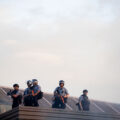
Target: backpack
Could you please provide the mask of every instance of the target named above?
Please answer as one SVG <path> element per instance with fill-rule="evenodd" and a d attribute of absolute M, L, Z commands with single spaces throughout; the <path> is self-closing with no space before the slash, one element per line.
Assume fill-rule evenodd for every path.
<path fill-rule="evenodd" d="M 37 97 L 38 99 L 38 100 L 43 98 L 43 92 L 40 91 L 37 96 L 39 97 Z"/>

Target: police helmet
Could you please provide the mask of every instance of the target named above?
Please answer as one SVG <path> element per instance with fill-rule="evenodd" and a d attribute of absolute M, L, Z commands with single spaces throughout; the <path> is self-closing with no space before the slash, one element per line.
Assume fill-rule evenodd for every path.
<path fill-rule="evenodd" d="M 88 90 L 86 89 L 82 91 L 84 92 L 82 93 L 88 93 Z"/>
<path fill-rule="evenodd" d="M 19 85 L 18 84 L 14 84 L 13 87 L 19 87 Z"/>
<path fill-rule="evenodd" d="M 32 79 L 32 83 L 38 82 L 38 80 L 36 79 Z"/>
<path fill-rule="evenodd" d="M 27 85 L 32 85 L 32 81 L 30 80 L 28 80 L 27 83 Z"/>
<path fill-rule="evenodd" d="M 59 83 L 59 85 L 62 84 L 66 83 L 62 80 L 60 80 Z"/>

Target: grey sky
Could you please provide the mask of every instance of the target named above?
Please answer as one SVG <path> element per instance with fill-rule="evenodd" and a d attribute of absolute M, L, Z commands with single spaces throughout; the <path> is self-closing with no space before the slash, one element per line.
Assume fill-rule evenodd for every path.
<path fill-rule="evenodd" d="M 43 91 L 51 93 L 58 84 L 59 79 L 64 79 L 66 82 L 66 87 L 68 88 L 70 95 L 75 96 L 79 96 L 84 88 L 88 88 L 90 98 L 95 99 L 113 102 L 120 102 L 120 96 L 119 92 L 120 88 L 120 46 L 120 13 L 119 15 L 120 7 L 120 0 L 0 0 L 0 67 L 0 85 L 10 86 L 14 83 L 19 83 L 22 88 L 26 87 L 25 83 L 27 79 L 37 78 L 42 87 Z"/>

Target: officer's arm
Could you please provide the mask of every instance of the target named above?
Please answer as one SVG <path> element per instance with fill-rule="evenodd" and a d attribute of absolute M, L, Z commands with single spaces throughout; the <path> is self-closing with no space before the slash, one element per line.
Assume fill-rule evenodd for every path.
<path fill-rule="evenodd" d="M 41 87 L 39 85 L 38 90 L 35 94 L 33 90 L 33 96 L 35 96 L 39 94 L 41 90 Z"/>
<path fill-rule="evenodd" d="M 11 96 L 15 98 L 19 96 L 19 94 L 13 94 L 13 95 Z"/>
<path fill-rule="evenodd" d="M 33 89 L 32 91 L 32 96 L 35 96 Z"/>
<path fill-rule="evenodd" d="M 67 94 L 63 97 L 66 98 L 70 97 L 69 96 L 69 94 Z"/>
<path fill-rule="evenodd" d="M 66 96 L 65 94 L 64 98 L 68 98 L 69 96 L 68 90 L 66 88 L 65 92 Z"/>
<path fill-rule="evenodd" d="M 79 102 L 80 108 L 83 112 L 82 102 L 83 98 L 82 96 L 79 98 Z"/>
<path fill-rule="evenodd" d="M 17 97 L 22 94 L 18 91 L 17 93 L 12 95 L 12 97 L 16 98 Z"/>
<path fill-rule="evenodd" d="M 40 89 L 38 92 L 34 94 L 34 96 L 38 95 L 40 93 Z"/>
<path fill-rule="evenodd" d="M 24 97 L 27 96 L 27 89 L 25 89 L 24 93 Z"/>
<path fill-rule="evenodd" d="M 83 109 L 81 101 L 79 103 L 81 110 L 82 112 L 83 110 Z"/>
<path fill-rule="evenodd" d="M 13 95 L 11 96 L 15 98 L 19 96 L 15 94 L 13 94 Z"/>
<path fill-rule="evenodd" d="M 54 91 L 54 96 L 58 96 L 57 89 L 57 87 Z"/>
<path fill-rule="evenodd" d="M 36 96 L 40 91 L 39 91 L 36 93 L 35 94 L 33 90 L 32 92 L 32 96 Z"/>

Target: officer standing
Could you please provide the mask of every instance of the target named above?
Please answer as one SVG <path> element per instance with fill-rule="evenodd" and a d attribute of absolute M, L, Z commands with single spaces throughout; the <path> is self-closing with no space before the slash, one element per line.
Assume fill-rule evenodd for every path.
<path fill-rule="evenodd" d="M 39 106 L 38 101 L 39 97 L 41 93 L 41 88 L 38 84 L 38 80 L 37 79 L 33 79 L 32 81 L 33 85 L 32 93 L 33 101 L 33 106 L 39 107 L 37 106 Z"/>
<path fill-rule="evenodd" d="M 76 105 L 78 105 L 78 109 L 82 111 L 89 111 L 90 109 L 90 101 L 88 97 L 88 90 L 84 89 L 86 90 L 83 90 L 83 94 L 79 97 L 79 103 Z"/>
<path fill-rule="evenodd" d="M 9 96 L 10 94 L 13 100 L 12 107 L 12 109 L 19 106 L 22 102 L 22 95 L 20 91 L 19 90 L 19 85 L 18 84 L 14 84 L 13 86 L 14 90 L 9 92 L 8 93 Z"/>
<path fill-rule="evenodd" d="M 32 106 L 32 89 L 33 89 L 32 85 L 32 81 L 30 80 L 27 81 L 27 86 L 29 86 L 25 89 L 24 94 L 24 105 L 27 106 Z"/>
<path fill-rule="evenodd" d="M 65 109 L 66 107 L 67 99 L 69 96 L 69 94 L 67 90 L 64 86 L 64 82 L 65 81 L 61 80 L 59 82 L 59 87 L 56 88 L 54 92 L 54 98 L 52 108 L 60 108 Z"/>

